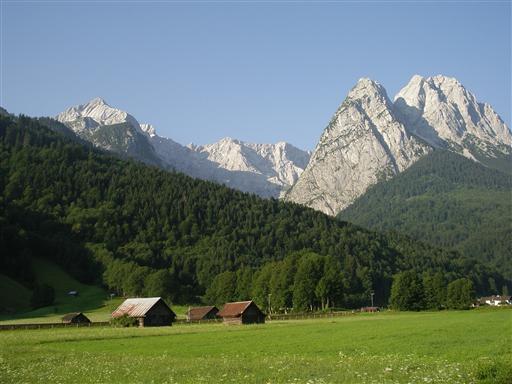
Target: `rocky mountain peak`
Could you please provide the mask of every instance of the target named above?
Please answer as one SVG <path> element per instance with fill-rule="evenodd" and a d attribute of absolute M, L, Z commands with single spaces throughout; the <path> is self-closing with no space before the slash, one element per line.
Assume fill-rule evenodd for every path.
<path fill-rule="evenodd" d="M 72 129 L 78 132 L 87 129 L 95 129 L 100 126 L 107 126 L 117 124 L 127 123 L 133 126 L 133 128 L 141 132 L 141 129 L 139 124 L 135 118 L 126 112 L 112 107 L 103 99 L 99 97 L 97 97 L 86 103 L 71 107 L 65 111 L 57 115 L 56 119 L 61 122 L 67 125 Z"/>
<path fill-rule="evenodd" d="M 404 170 L 434 148 L 445 148 L 491 166 L 501 166 L 511 154 L 512 136 L 509 129 L 489 105 L 481 103 L 456 78 L 440 75 L 425 78 L 415 74 L 406 86 L 397 94 L 392 104 L 381 84 L 364 77 L 352 88 L 324 131 L 306 169 L 286 195 L 286 199 L 306 205 L 332 215 L 337 213 L 365 192 L 368 187 L 381 180 L 385 180 Z"/>
<path fill-rule="evenodd" d="M 363 91 L 367 93 L 382 94 L 386 94 L 386 92 L 384 88 L 378 82 L 373 80 L 369 78 L 363 77 L 358 80 L 356 84 L 351 90 L 347 96 L 351 96 L 353 92 L 354 93 L 361 92 Z"/>
<path fill-rule="evenodd" d="M 260 195 L 278 197 L 281 190 L 289 188 L 297 180 L 309 161 L 309 153 L 301 150 L 285 142 L 280 142 L 276 144 L 263 144 L 249 143 L 227 137 L 215 143 L 201 146 L 189 146 L 188 148 L 194 151 L 213 164 L 222 169 L 233 172 L 234 177 L 230 177 L 230 184 L 236 188 L 246 190 L 244 186 L 249 184 L 249 177 L 253 179 L 250 183 L 254 185 L 255 181 L 259 180 Z"/>
<path fill-rule="evenodd" d="M 89 106 L 93 106 L 102 105 L 109 106 L 108 104 L 103 98 L 99 97 L 96 97 L 92 99 L 87 103 L 84 105 Z"/>
<path fill-rule="evenodd" d="M 363 105 L 367 105 L 371 104 L 374 105 L 377 103 L 388 104 L 391 102 L 388 97 L 385 89 L 377 82 L 368 78 L 361 78 L 353 88 L 351 89 L 346 98 L 346 102 L 353 101 L 357 101 Z"/>
<path fill-rule="evenodd" d="M 331 215 L 335 215 L 359 196 L 370 186 L 381 180 L 389 178 L 405 169 L 420 157 L 429 151 L 429 147 L 410 136 L 395 114 L 391 103 L 384 88 L 373 80 L 363 78 L 352 88 L 347 97 L 338 109 L 323 133 L 307 167 L 297 182 L 286 195 L 286 199 L 315 208 Z"/>
<path fill-rule="evenodd" d="M 494 110 L 487 104 L 478 102 L 475 96 L 464 87 L 457 79 L 441 75 L 425 78 L 414 76 L 404 88 L 395 96 L 394 103 L 396 112 L 410 131 L 433 146 L 450 149 L 474 160 L 483 157 L 494 157 L 511 153 L 512 137 L 509 129 Z"/>
<path fill-rule="evenodd" d="M 86 140 L 103 149 L 131 156 L 139 160 L 149 163 L 159 165 L 161 162 L 156 155 L 153 147 L 149 141 L 149 136 L 152 128 L 149 124 L 144 126 L 148 132 L 143 131 L 140 125 L 133 116 L 122 110 L 112 107 L 102 98 L 97 97 L 86 103 L 71 107 L 56 116 L 56 119 L 74 131 L 77 135 Z"/>

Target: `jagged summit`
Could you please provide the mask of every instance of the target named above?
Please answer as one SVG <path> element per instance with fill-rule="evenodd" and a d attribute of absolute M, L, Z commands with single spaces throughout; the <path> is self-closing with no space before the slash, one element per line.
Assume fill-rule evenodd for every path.
<path fill-rule="evenodd" d="M 103 98 L 97 97 L 86 103 L 71 107 L 65 111 L 57 115 L 56 119 L 67 126 L 83 139 L 88 141 L 101 148 L 122 154 L 126 154 L 142 161 L 153 164 L 160 165 L 160 161 L 155 153 L 153 146 L 149 143 L 149 139 L 137 121 L 133 116 L 122 110 L 111 107 Z"/>
<path fill-rule="evenodd" d="M 479 103 L 474 96 L 456 78 L 440 75 L 425 78 L 415 74 L 406 86 L 396 96 L 393 103 L 388 97 L 384 87 L 371 79 L 363 78 L 352 88 L 324 131 L 307 167 L 286 196 L 288 200 L 307 205 L 332 215 L 337 213 L 365 192 L 369 186 L 403 171 L 434 148 L 445 148 L 477 161 L 494 166 L 502 164 L 511 153 L 512 136 L 508 128 L 488 104 Z"/>
<path fill-rule="evenodd" d="M 301 150 L 286 142 L 279 142 L 275 144 L 261 144 L 249 143 L 227 137 L 215 143 L 201 146 L 188 147 L 197 153 L 202 154 L 207 159 L 224 169 L 232 171 L 241 171 L 263 176 L 267 181 L 273 185 L 275 190 L 271 195 L 277 198 L 275 186 L 279 189 L 290 187 L 298 178 L 306 166 L 309 160 L 309 152 Z"/>
<path fill-rule="evenodd" d="M 384 88 L 381 84 L 376 81 L 366 77 L 363 77 L 358 80 L 356 84 L 352 89 L 351 92 L 355 90 L 362 89 L 372 89 L 379 93 L 381 92 L 386 93 L 385 89 Z"/>
<path fill-rule="evenodd" d="M 405 128 L 395 115 L 392 104 L 384 88 L 373 80 L 365 78 L 359 80 L 338 109 L 323 133 L 307 167 L 286 196 L 286 199 L 318 209 L 333 216 L 360 196 L 371 185 L 380 180 L 389 178 L 400 172 L 429 151 L 428 147 L 409 135 Z"/>
<path fill-rule="evenodd" d="M 141 131 L 140 125 L 135 118 L 126 112 L 112 107 L 103 99 L 99 97 L 97 97 L 86 103 L 72 107 L 56 116 L 57 120 L 69 126 L 76 131 L 80 131 L 86 129 L 94 129 L 100 126 L 105 126 L 117 124 L 128 123 L 132 125 L 136 129 Z"/>
<path fill-rule="evenodd" d="M 109 106 L 109 105 L 103 98 L 99 97 L 96 97 L 92 99 L 87 103 L 85 104 L 92 105 L 104 105 Z"/>
<path fill-rule="evenodd" d="M 371 79 L 367 78 L 360 78 L 356 84 L 349 92 L 346 99 L 348 100 L 353 99 L 362 99 L 360 100 L 369 99 L 377 99 L 383 101 L 390 102 L 386 91 L 382 85 L 375 81 Z"/>
<path fill-rule="evenodd" d="M 433 146 L 450 149 L 474 160 L 482 156 L 493 157 L 511 153 L 512 137 L 509 129 L 490 105 L 478 102 L 475 96 L 470 92 L 455 78 L 441 75 L 425 78 L 415 75 L 409 82 L 395 97 L 394 102 L 395 108 L 400 117 L 409 130 Z"/>

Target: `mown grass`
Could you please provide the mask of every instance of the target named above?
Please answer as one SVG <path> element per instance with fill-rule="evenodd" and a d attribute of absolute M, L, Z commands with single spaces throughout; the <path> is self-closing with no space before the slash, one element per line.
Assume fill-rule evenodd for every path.
<path fill-rule="evenodd" d="M 225 326 L 221 324 L 186 325 L 146 329 L 88 328 L 0 332 L 0 381 L 5 383 L 40 382 L 64 383 L 71 382 L 94 383 L 116 382 L 133 383 L 208 383 L 212 382 L 251 383 L 448 383 L 498 382 L 507 383 L 512 379 L 512 310 L 474 310 L 457 312 L 376 314 L 317 320 L 277 321 L 263 325 L 241 326 Z"/>

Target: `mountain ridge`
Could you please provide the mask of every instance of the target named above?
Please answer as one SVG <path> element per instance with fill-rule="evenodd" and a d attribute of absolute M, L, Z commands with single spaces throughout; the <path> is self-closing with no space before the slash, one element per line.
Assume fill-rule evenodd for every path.
<path fill-rule="evenodd" d="M 512 157 L 512 133 L 490 105 L 478 102 L 475 96 L 464 88 L 456 79 L 440 75 L 427 78 L 415 75 L 403 89 L 399 90 L 392 103 L 382 85 L 363 77 L 351 90 L 334 115 L 322 134 L 308 166 L 286 195 L 285 199 L 309 206 L 334 216 L 348 206 L 371 186 L 382 180 L 390 179 L 435 149 L 443 148 L 462 155 L 476 162 L 511 173 L 510 164 Z"/>
<path fill-rule="evenodd" d="M 69 108 L 57 116 L 57 120 L 67 126 L 82 138 L 101 148 L 134 157 L 145 162 L 173 169 L 204 180 L 216 181 L 241 191 L 254 193 L 263 197 L 278 197 L 296 181 L 309 159 L 309 153 L 284 142 L 273 144 L 256 144 L 225 138 L 215 143 L 198 146 L 184 146 L 169 138 L 159 136 L 154 125 L 138 122 L 130 113 L 111 107 L 103 98 L 97 97 L 86 103 Z"/>

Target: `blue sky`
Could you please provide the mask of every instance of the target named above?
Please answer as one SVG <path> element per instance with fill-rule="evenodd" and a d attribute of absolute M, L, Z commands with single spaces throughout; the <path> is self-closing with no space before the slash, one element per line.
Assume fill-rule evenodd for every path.
<path fill-rule="evenodd" d="M 96 96 L 101 96 L 113 106 L 129 111 L 141 122 L 154 123 L 159 134 L 183 143 L 210 143 L 226 136 L 254 142 L 273 142 L 284 140 L 306 149 L 313 149 L 328 121 L 347 93 L 360 77 L 369 77 L 383 84 L 391 98 L 415 74 L 426 76 L 441 74 L 456 77 L 482 101 L 490 103 L 510 127 L 511 111 L 511 6 L 509 1 L 471 3 L 458 1 L 446 2 L 346 2 L 223 2 L 53 1 L 1 1 L 1 104 L 11 112 L 35 116 L 56 114 L 72 105 L 83 103 Z"/>

